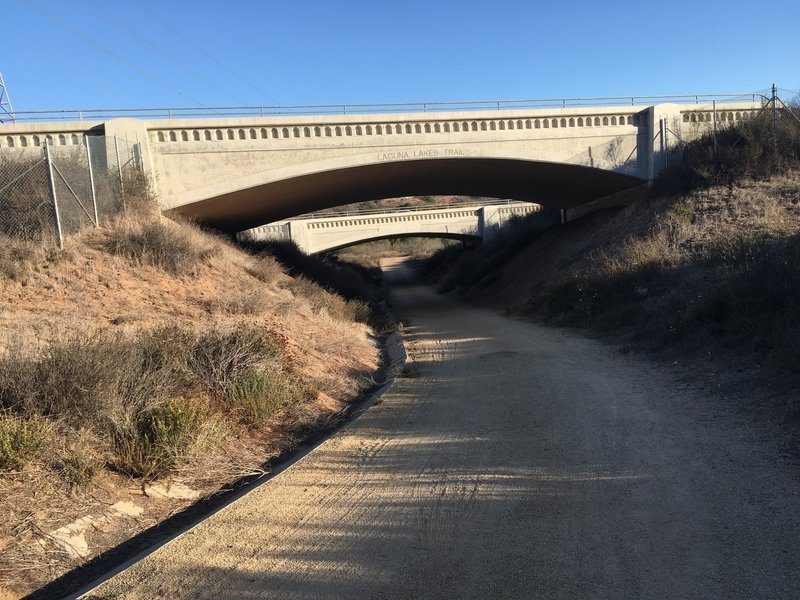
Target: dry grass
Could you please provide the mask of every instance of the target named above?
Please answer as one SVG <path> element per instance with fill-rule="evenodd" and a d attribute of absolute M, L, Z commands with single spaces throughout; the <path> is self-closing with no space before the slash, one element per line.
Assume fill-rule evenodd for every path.
<path fill-rule="evenodd" d="M 113 255 L 122 256 L 133 261 L 138 265 L 146 265 L 158 267 L 173 275 L 195 275 L 199 266 L 207 261 L 219 252 L 219 247 L 216 241 L 206 236 L 200 236 L 187 225 L 180 227 L 163 220 L 124 219 L 108 230 L 104 244 L 104 248 Z"/>
<path fill-rule="evenodd" d="M 534 290 L 522 312 L 539 314 L 557 322 L 589 325 L 603 329 L 626 332 L 652 348 L 678 343 L 696 347 L 723 339 L 727 345 L 753 350 L 770 358 L 783 369 L 796 371 L 800 355 L 796 341 L 800 333 L 800 277 L 796 266 L 800 265 L 800 174 L 788 174 L 763 182 L 746 182 L 739 187 L 710 188 L 679 197 L 634 206 L 624 212 L 589 245 L 593 248 L 558 278 Z"/>
<path fill-rule="evenodd" d="M 378 351 L 368 343 L 366 326 L 348 319 L 356 314 L 353 305 L 326 290 L 327 308 L 318 304 L 316 287 L 310 297 L 288 289 L 291 279 L 269 255 L 252 256 L 195 228 L 166 221 L 158 225 L 156 252 L 146 236 L 118 234 L 113 227 L 142 232 L 152 221 L 123 218 L 110 229 L 91 230 L 69 239 L 67 254 L 35 249 L 30 262 L 11 260 L 20 278 L 0 277 L 0 406 L 14 419 L 35 418 L 51 423 L 46 452 L 34 452 L 24 465 L 0 476 L 0 511 L 8 517 L 0 522 L 0 582 L 27 593 L 78 564 L 50 543 L 41 552 L 37 540 L 48 541 L 46 533 L 88 514 L 101 514 L 120 499 L 145 507 L 144 516 L 86 534 L 94 555 L 187 505 L 191 500 L 159 500 L 141 495 L 142 482 L 159 475 L 169 482 L 178 479 L 207 496 L 241 475 L 259 472 L 264 462 L 323 426 L 330 425 L 370 381 L 368 376 L 377 366 Z M 150 258 L 170 249 L 163 234 L 172 232 L 198 252 L 190 252 L 192 277 L 174 277 L 175 268 Z M 134 254 L 108 252 L 108 238 L 116 235 L 137 249 Z"/>

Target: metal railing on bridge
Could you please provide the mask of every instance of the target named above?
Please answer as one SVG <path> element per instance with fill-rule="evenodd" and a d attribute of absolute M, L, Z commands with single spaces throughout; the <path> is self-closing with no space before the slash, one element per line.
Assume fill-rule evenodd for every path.
<path fill-rule="evenodd" d="M 353 104 L 199 107 L 157 107 L 102 109 L 74 109 L 15 111 L 11 117 L 11 122 L 78 121 L 100 121 L 118 118 L 161 119 L 220 118 L 237 118 L 291 116 L 356 115 L 378 114 L 483 111 L 496 110 L 553 109 L 591 107 L 634 106 L 645 106 L 664 103 L 689 104 L 709 104 L 713 102 L 766 102 L 770 98 L 759 91 L 745 93 L 637 96 L 579 97 L 508 100 L 499 100 Z"/>
<path fill-rule="evenodd" d="M 520 204 L 519 200 L 506 199 L 501 200 L 461 202 L 443 205 L 420 205 L 391 208 L 382 208 L 366 209 L 343 211 L 337 211 L 308 213 L 287 219 L 289 221 L 357 216 L 366 216 L 412 212 L 435 211 L 465 208 L 478 208 L 486 206 L 502 206 Z"/>

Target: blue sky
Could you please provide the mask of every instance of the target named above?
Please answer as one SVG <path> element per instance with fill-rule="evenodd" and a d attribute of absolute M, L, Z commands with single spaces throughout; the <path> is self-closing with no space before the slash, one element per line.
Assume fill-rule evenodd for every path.
<path fill-rule="evenodd" d="M 226 0 L 0 0 L 0 65 L 15 109 L 94 108 L 402 102 L 764 91 L 775 81 L 789 99 L 800 89 L 800 33 L 800 1 L 782 0 L 763 3 L 709 0 L 655 3 L 650 1 L 538 2 L 480 1 L 443 2 L 410 0 L 401 2 Z"/>

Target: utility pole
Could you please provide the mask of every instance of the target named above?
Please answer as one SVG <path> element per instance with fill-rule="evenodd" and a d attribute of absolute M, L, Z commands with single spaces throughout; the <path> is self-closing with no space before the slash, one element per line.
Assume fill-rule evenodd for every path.
<path fill-rule="evenodd" d="M 6 85 L 3 78 L 2 73 L 0 73 L 0 123 L 9 122 L 15 122 L 14 112 L 13 109 Z"/>

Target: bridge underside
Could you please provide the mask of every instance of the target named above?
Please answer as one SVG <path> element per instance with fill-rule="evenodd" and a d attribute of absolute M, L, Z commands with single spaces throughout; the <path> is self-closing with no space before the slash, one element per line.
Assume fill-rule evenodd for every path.
<path fill-rule="evenodd" d="M 383 162 L 319 172 L 260 184 L 180 206 L 169 211 L 217 229 L 235 232 L 314 211 L 356 202 L 406 196 L 437 195 L 462 195 L 517 199 L 559 208 L 571 208 L 611 194 L 641 185 L 642 179 L 611 171 L 570 164 L 495 158 L 443 158 Z"/>
<path fill-rule="evenodd" d="M 331 252 L 367 243 L 390 239 L 413 238 L 430 238 L 447 239 L 465 242 L 475 244 L 480 243 L 482 238 L 480 236 L 468 234 L 432 232 L 413 232 L 409 233 L 394 234 L 366 237 L 356 240 L 352 240 L 342 244 L 329 247 L 315 251 L 319 253 Z"/>

